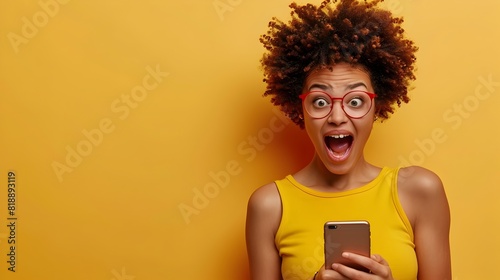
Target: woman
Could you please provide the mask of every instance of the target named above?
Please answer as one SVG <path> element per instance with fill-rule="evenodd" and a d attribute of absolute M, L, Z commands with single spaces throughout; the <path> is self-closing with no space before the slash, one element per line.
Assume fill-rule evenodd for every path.
<path fill-rule="evenodd" d="M 335 4 L 325 1 L 319 6 L 291 4 L 292 18 L 287 24 L 274 18 L 269 24 L 270 30 L 260 38 L 267 51 L 262 60 L 267 88 L 265 95 L 272 95 L 272 101 L 294 122 L 306 131 L 315 149 L 315 153 L 310 163 L 299 171 L 281 180 L 262 186 L 253 193 L 248 202 L 246 234 L 251 276 L 252 280 L 398 279 L 439 280 L 451 279 L 451 266 L 449 241 L 450 211 L 442 183 L 437 175 L 421 167 L 391 168 L 374 166 L 365 160 L 363 150 L 371 132 L 375 120 L 388 118 L 395 106 L 408 101 L 407 90 L 410 82 L 415 79 L 414 72 L 416 46 L 403 36 L 402 19 L 393 17 L 390 12 L 377 8 L 379 1 L 367 2 L 346 0 Z M 336 263 L 329 267 L 324 267 L 323 242 L 323 223 L 331 220 L 368 220 L 371 227 L 371 257 L 366 257 L 349 252 L 342 256 L 366 268 L 369 273 Z"/>

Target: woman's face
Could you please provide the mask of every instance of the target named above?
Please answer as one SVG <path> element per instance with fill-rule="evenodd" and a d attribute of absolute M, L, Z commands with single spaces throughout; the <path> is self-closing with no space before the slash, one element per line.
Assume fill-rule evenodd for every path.
<path fill-rule="evenodd" d="M 354 90 L 364 91 L 373 93 L 373 89 L 370 77 L 368 73 L 360 68 L 352 67 L 350 64 L 344 63 L 334 65 L 333 70 L 325 69 L 314 70 L 307 78 L 303 89 L 303 93 L 307 93 L 313 91 L 322 91 L 334 98 L 333 107 L 330 113 L 323 118 L 313 118 L 305 109 L 305 103 L 303 103 L 303 112 L 305 127 L 306 131 L 314 146 L 318 157 L 330 172 L 336 174 L 345 174 L 352 170 L 360 161 L 364 161 L 363 153 L 364 147 L 370 135 L 373 125 L 375 108 L 374 101 L 367 114 L 360 118 L 352 118 L 342 109 L 341 98 L 347 93 Z M 316 104 L 320 107 L 325 105 L 324 101 L 320 99 Z M 359 101 L 356 99 L 351 103 L 357 106 Z M 327 102 L 331 103 L 331 99 L 327 98 Z M 350 115 L 355 115 L 351 111 Z M 349 112 L 348 108 L 344 109 Z"/>

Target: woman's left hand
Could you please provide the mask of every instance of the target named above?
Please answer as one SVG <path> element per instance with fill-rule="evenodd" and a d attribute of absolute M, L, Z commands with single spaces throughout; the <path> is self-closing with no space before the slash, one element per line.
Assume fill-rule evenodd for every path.
<path fill-rule="evenodd" d="M 394 280 L 390 267 L 386 260 L 379 255 L 372 254 L 370 258 L 363 256 L 351 253 L 343 253 L 343 257 L 348 259 L 370 270 L 370 273 L 368 273 L 361 271 L 336 263 L 332 265 L 332 269 L 340 274 L 346 278 L 344 279 L 357 280 Z"/>

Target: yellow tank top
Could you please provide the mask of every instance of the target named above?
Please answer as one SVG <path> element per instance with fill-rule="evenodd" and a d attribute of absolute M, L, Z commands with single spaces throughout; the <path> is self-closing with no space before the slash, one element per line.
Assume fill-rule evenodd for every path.
<path fill-rule="evenodd" d="M 281 197 L 282 207 L 282 218 L 275 238 L 275 242 L 282 260 L 282 276 L 284 280 L 302 280 L 309 279 L 324 264 L 323 237 L 323 226 L 326 221 L 353 220 L 368 220 L 371 228 L 371 253 L 380 255 L 387 260 L 391 268 L 394 279 L 401 280 L 416 280 L 418 269 L 412 228 L 399 200 L 397 192 L 397 178 L 398 170 L 384 167 L 378 176 L 372 181 L 366 185 L 349 191 L 333 193 L 318 192 L 300 184 L 290 175 L 283 179 L 275 182 Z"/>

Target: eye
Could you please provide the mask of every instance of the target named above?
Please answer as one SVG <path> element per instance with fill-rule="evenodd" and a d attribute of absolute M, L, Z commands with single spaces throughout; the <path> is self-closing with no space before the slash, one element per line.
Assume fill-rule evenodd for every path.
<path fill-rule="evenodd" d="M 330 106 L 326 98 L 322 97 L 319 97 L 313 100 L 313 106 L 317 108 L 322 108 Z"/>
<path fill-rule="evenodd" d="M 353 108 L 361 107 L 363 105 L 364 101 L 361 97 L 354 97 L 349 100 L 348 99 L 347 105 Z"/>

